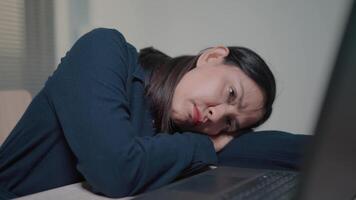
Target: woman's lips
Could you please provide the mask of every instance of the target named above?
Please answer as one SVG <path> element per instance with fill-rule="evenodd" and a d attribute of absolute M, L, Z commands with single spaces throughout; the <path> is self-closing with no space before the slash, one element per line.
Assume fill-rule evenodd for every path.
<path fill-rule="evenodd" d="M 201 115 L 196 105 L 194 103 L 193 110 L 193 122 L 195 126 L 196 124 L 196 126 L 201 124 Z"/>

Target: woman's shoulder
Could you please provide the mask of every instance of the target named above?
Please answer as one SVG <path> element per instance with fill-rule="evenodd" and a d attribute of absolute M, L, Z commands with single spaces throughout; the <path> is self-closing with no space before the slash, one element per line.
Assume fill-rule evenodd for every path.
<path fill-rule="evenodd" d="M 84 36 L 91 37 L 97 37 L 110 38 L 115 37 L 120 38 L 124 40 L 125 40 L 125 38 L 123 34 L 118 30 L 113 28 L 105 28 L 101 27 L 99 28 L 95 28 L 85 34 L 84 35 Z"/>
<path fill-rule="evenodd" d="M 133 62 L 136 58 L 138 53 L 135 47 L 126 41 L 125 37 L 119 30 L 111 28 L 96 28 L 86 33 L 81 37 L 77 41 L 71 49 L 70 53 L 81 55 L 87 59 L 99 59 L 101 63 L 106 60 L 115 60 L 119 59 L 124 60 L 126 64 Z"/>
<path fill-rule="evenodd" d="M 121 32 L 116 29 L 110 28 L 96 28 L 86 33 L 80 38 L 79 38 L 78 42 L 89 42 L 92 44 L 98 44 L 96 43 L 102 44 L 106 44 L 104 45 L 111 44 L 117 44 L 126 45 L 126 40 L 124 36 Z"/>
<path fill-rule="evenodd" d="M 134 47 L 128 43 L 126 41 L 122 33 L 116 29 L 102 28 L 96 28 L 84 34 L 78 39 L 67 53 L 61 60 L 61 62 L 53 74 L 50 78 L 51 80 L 62 79 L 71 79 L 75 80 L 80 78 L 83 79 L 86 77 L 95 77 L 108 71 L 115 72 L 110 75 L 119 74 L 124 77 L 126 77 L 132 65 L 134 66 L 137 53 Z"/>

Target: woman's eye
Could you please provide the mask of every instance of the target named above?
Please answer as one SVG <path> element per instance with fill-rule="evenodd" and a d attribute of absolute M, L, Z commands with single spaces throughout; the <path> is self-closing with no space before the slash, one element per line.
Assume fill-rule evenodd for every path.
<path fill-rule="evenodd" d="M 232 124 L 232 122 L 230 118 L 228 117 L 226 117 L 226 123 L 229 127 L 230 128 Z"/>
<path fill-rule="evenodd" d="M 229 99 L 231 99 L 231 100 L 235 98 L 236 94 L 234 88 L 230 87 L 229 90 Z"/>
<path fill-rule="evenodd" d="M 238 129 L 237 125 L 238 126 L 237 122 L 233 121 L 234 120 L 230 117 L 226 117 L 226 122 L 227 128 L 225 129 L 227 132 L 231 132 L 236 130 Z"/>

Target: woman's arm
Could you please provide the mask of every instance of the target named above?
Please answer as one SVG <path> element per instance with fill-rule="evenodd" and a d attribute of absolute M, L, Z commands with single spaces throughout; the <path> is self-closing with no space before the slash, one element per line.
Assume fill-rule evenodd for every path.
<path fill-rule="evenodd" d="M 241 136 L 234 139 L 218 154 L 219 165 L 223 165 L 232 166 L 254 168 L 277 169 L 281 169 L 298 170 L 302 163 L 304 157 L 306 147 L 309 143 L 312 136 L 309 135 L 293 134 L 281 131 L 274 131 L 261 131 L 245 133 Z"/>
<path fill-rule="evenodd" d="M 156 188 L 171 182 L 185 169 L 191 165 L 208 164 L 216 164 L 217 159 L 212 142 L 207 136 L 191 133 L 169 135 L 165 134 L 149 137 L 140 137 L 133 130 L 130 119 L 129 101 L 127 94 L 126 82 L 128 78 L 128 70 L 130 66 L 136 64 L 137 60 L 132 53 L 134 49 L 129 45 L 119 31 L 108 29 L 97 29 L 88 33 L 78 40 L 72 48 L 62 60 L 58 68 L 46 84 L 45 89 L 48 96 L 51 101 L 69 145 L 77 159 L 77 168 L 96 192 L 102 193 L 111 197 L 119 197 L 136 194 L 145 190 Z"/>

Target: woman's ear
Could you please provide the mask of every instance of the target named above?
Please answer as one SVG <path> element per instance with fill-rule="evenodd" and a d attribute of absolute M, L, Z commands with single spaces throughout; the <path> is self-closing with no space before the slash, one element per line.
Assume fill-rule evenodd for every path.
<path fill-rule="evenodd" d="M 203 51 L 200 55 L 197 61 L 197 66 L 195 67 L 200 67 L 204 66 L 209 65 L 221 64 L 226 56 L 229 54 L 229 50 L 227 47 L 221 46 L 215 46 L 217 47 L 210 48 Z"/>

